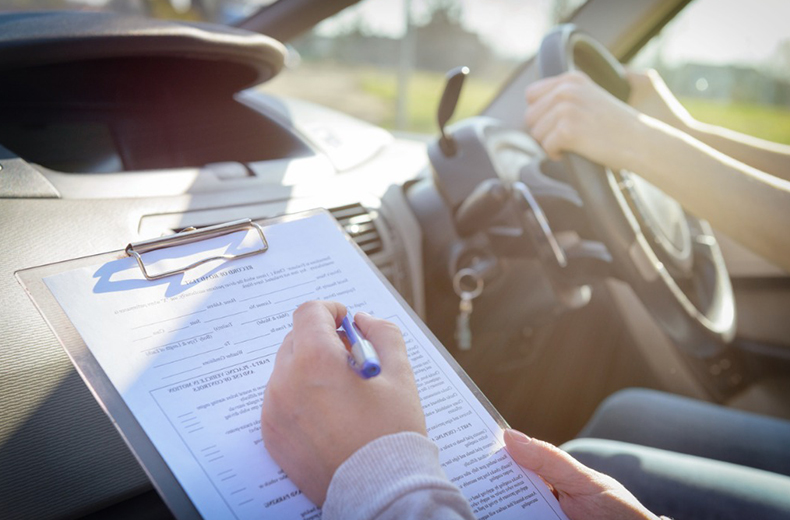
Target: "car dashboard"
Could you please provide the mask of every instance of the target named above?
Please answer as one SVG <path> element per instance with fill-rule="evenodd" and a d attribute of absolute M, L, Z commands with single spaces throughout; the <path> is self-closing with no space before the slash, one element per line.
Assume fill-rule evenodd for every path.
<path fill-rule="evenodd" d="M 550 161 L 533 139 L 519 129 L 524 86 L 537 76 L 530 64 L 503 89 L 483 115 L 465 119 L 445 129 L 458 142 L 460 153 L 441 156 L 439 138 L 395 134 L 334 110 L 266 90 L 266 82 L 285 68 L 286 48 L 271 38 L 227 27 L 162 21 L 96 12 L 0 13 L 0 233 L 2 237 L 0 313 L 0 518 L 169 518 L 170 514 L 152 489 L 149 479 L 90 392 L 14 274 L 23 269 L 123 249 L 131 243 L 246 218 L 257 220 L 318 208 L 327 209 L 429 327 L 512 426 L 553 442 L 571 439 L 604 396 L 626 386 L 647 386 L 724 404 L 764 374 L 786 374 L 786 275 L 765 279 L 735 272 L 736 291 L 740 286 L 739 329 L 755 351 L 749 355 L 731 347 L 718 357 L 696 359 L 677 349 L 626 281 L 616 279 L 609 251 L 598 239 L 588 210 L 562 161 Z M 481 186 L 520 185 L 541 203 L 529 211 L 509 212 L 506 205 L 461 221 L 462 208 Z M 472 267 L 485 284 L 468 322 L 472 346 L 464 351 L 457 342 L 460 292 L 452 280 Z M 568 268 L 556 269 L 558 258 L 545 255 L 548 234 L 568 255 Z M 552 226 L 535 230 L 522 218 L 537 209 Z M 781 356 L 759 354 L 772 343 L 780 344 Z M 766 395 L 787 396 L 784 384 Z"/>
<path fill-rule="evenodd" d="M 0 485 L 3 489 L 0 518 L 81 516 L 151 488 L 148 479 L 74 369 L 67 356 L 12 274 L 20 269 L 123 248 L 129 243 L 243 218 L 259 219 L 316 208 L 327 208 L 388 279 L 419 312 L 424 312 L 420 228 L 407 208 L 401 185 L 425 173 L 426 158 L 424 142 L 397 139 L 382 129 L 309 103 L 270 96 L 251 86 L 267 78 L 282 66 L 282 47 L 272 40 L 252 38 L 257 52 L 245 54 L 245 37 L 225 34 L 170 23 L 117 19 L 106 15 L 64 13 L 41 21 L 37 16 L 8 15 L 0 59 L 10 80 L 0 87 L 0 180 L 3 289 L 0 294 L 3 310 L 0 392 L 4 419 L 0 425 Z M 20 41 L 31 49 L 28 53 L 9 53 Z M 152 45 L 156 40 L 172 49 L 166 53 Z M 220 59 L 231 50 L 242 58 Z M 46 30 L 56 33 L 53 41 L 46 41 Z M 19 63 L 18 55 L 39 61 Z M 131 33 L 139 36 L 135 42 L 125 41 Z M 157 33 L 146 41 L 146 31 Z"/>

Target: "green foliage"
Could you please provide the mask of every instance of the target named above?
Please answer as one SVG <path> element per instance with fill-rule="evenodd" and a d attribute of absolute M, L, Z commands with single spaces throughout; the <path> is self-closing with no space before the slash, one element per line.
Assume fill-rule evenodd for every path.
<path fill-rule="evenodd" d="M 722 102 L 697 98 L 684 98 L 680 100 L 694 118 L 704 122 L 721 126 L 767 140 L 790 145 L 790 108 L 781 106 L 734 102 Z"/>
<path fill-rule="evenodd" d="M 271 93 L 307 99 L 387 128 L 396 129 L 398 77 L 396 69 L 367 66 L 351 66 L 335 63 L 317 64 L 306 62 L 299 69 L 285 72 L 271 82 L 264 84 L 263 88 Z M 682 98 L 682 102 L 696 119 L 776 142 L 790 144 L 790 108 L 746 103 L 726 103 L 696 98 Z M 409 82 L 405 131 L 429 134 L 437 134 L 436 112 L 445 81 L 442 73 L 416 70 L 411 73 Z M 497 93 L 500 86 L 498 81 L 477 77 L 473 74 L 467 79 L 453 121 L 479 114 Z"/>
<path fill-rule="evenodd" d="M 407 98 L 407 124 L 403 130 L 420 133 L 433 133 L 437 132 L 436 114 L 445 82 L 444 74 L 425 71 L 414 71 L 410 77 Z M 379 70 L 370 69 L 360 75 L 360 86 L 365 92 L 382 100 L 391 108 L 378 124 L 388 128 L 395 128 L 396 122 L 397 96 L 398 81 L 396 71 L 383 69 Z M 498 87 L 494 82 L 471 77 L 466 80 L 453 121 L 478 114 L 496 94 Z"/>

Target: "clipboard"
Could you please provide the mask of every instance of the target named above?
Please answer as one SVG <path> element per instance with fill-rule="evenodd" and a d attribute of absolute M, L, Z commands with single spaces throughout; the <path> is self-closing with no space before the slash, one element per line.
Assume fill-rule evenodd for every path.
<path fill-rule="evenodd" d="M 124 249 L 16 271 L 15 275 L 54 334 L 95 399 L 115 427 L 151 482 L 153 486 L 175 517 L 181 519 L 201 519 L 202 517 L 169 467 L 149 438 L 76 329 L 44 282 L 45 278 L 64 272 L 89 266 L 97 265 L 131 256 L 136 260 L 144 277 L 149 280 L 156 280 L 184 272 L 199 265 L 215 260 L 232 260 L 265 252 L 268 248 L 263 230 L 259 224 L 247 219 L 200 229 L 189 228 L 170 236 L 129 244 Z M 157 249 L 173 247 L 204 239 L 234 232 L 250 228 L 257 229 L 262 239 L 261 251 L 231 257 L 208 257 L 198 264 L 190 264 L 182 268 L 152 275 L 148 271 L 142 255 Z"/>
<path fill-rule="evenodd" d="M 337 231 L 343 234 L 345 239 L 426 337 L 436 351 L 458 375 L 463 383 L 501 429 L 509 428 L 507 423 L 455 360 L 373 263 L 328 211 L 321 209 L 308 211 L 260 221 L 243 220 L 196 230 L 191 228 L 171 236 L 126 245 L 125 249 L 16 271 L 15 275 L 63 347 L 88 388 L 116 428 L 171 512 L 179 519 L 200 519 L 201 515 L 174 473 L 147 434 L 82 337 L 44 281 L 49 277 L 70 271 L 130 257 L 134 258 L 146 280 L 153 281 L 185 273 L 199 265 L 214 261 L 233 262 L 252 255 L 265 255 L 271 246 L 266 238 L 266 228 L 319 215 L 331 218 Z M 260 237 L 260 245 L 256 250 L 237 255 L 224 255 L 214 256 L 165 272 L 153 273 L 143 257 L 146 253 L 196 242 L 233 233 L 240 230 L 256 230 Z"/>

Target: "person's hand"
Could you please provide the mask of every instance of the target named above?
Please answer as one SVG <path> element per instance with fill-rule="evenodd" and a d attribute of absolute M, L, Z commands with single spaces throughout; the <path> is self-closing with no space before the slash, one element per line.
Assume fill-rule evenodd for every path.
<path fill-rule="evenodd" d="M 329 484 L 337 468 L 358 449 L 381 436 L 406 431 L 427 435 L 425 420 L 401 333 L 395 324 L 360 313 L 355 316 L 355 321 L 364 335 L 375 346 L 383 371 L 377 376 L 366 380 L 359 377 L 348 365 L 346 348 L 336 331 L 347 311 L 341 303 L 312 301 L 301 305 L 293 314 L 293 329 L 286 337 L 277 354 L 272 374 L 265 391 L 261 419 L 261 432 L 266 447 L 274 460 L 309 499 L 319 506 L 323 504 Z"/>
<path fill-rule="evenodd" d="M 659 518 L 649 511 L 629 492 L 619 482 L 608 476 L 586 467 L 564 451 L 548 443 L 528 437 L 522 433 L 514 430 L 506 430 L 504 437 L 508 452 L 519 465 L 535 472 L 554 489 L 562 509 L 571 520 L 605 519 L 610 520 L 656 520 Z"/>
<path fill-rule="evenodd" d="M 533 138 L 538 141 L 551 159 L 559 159 L 562 152 L 574 152 L 600 164 L 619 169 L 628 168 L 633 155 L 638 152 L 633 149 L 641 143 L 634 142 L 641 124 L 639 112 L 613 96 L 581 72 L 574 71 L 535 82 L 526 89 L 527 109 L 525 116 L 526 124 Z"/>
<path fill-rule="evenodd" d="M 628 103 L 642 113 L 682 130 L 686 130 L 695 123 L 694 119 L 672 93 L 667 85 L 655 70 L 651 69 L 645 71 L 627 70 L 627 76 L 631 89 Z"/>

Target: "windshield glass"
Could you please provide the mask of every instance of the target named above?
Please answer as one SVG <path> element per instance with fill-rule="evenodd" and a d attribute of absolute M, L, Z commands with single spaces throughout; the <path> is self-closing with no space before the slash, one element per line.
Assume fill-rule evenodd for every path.
<path fill-rule="evenodd" d="M 754 0 L 748 3 L 737 0 L 694 0 L 635 56 L 631 64 L 637 68 L 655 68 L 686 108 L 696 119 L 780 143 L 790 144 L 790 33 L 787 22 L 790 18 L 790 3 L 785 0 Z"/>
<path fill-rule="evenodd" d="M 566 18 L 582 4 L 583 0 L 364 0 L 317 25 L 312 31 L 290 42 L 294 51 L 290 61 L 290 68 L 262 87 L 267 92 L 309 100 L 390 129 L 432 134 L 436 132 L 436 111 L 443 87 L 445 73 L 454 67 L 467 66 L 470 70 L 455 116 L 455 120 L 479 113 L 520 65 L 537 51 L 543 36 L 553 25 Z"/>
<path fill-rule="evenodd" d="M 535 54 L 544 35 L 550 28 L 571 15 L 586 0 L 363 0 L 321 23 L 289 44 L 288 68 L 260 88 L 270 93 L 300 98 L 332 108 L 389 129 L 431 134 L 436 132 L 435 114 L 447 70 L 466 65 L 471 70 L 455 114 L 456 119 L 479 113 L 491 100 L 505 82 L 524 61 Z M 5 0 L 0 5 L 0 11 L 58 9 L 93 11 L 110 11 L 161 18 L 234 24 L 276 0 Z"/>

